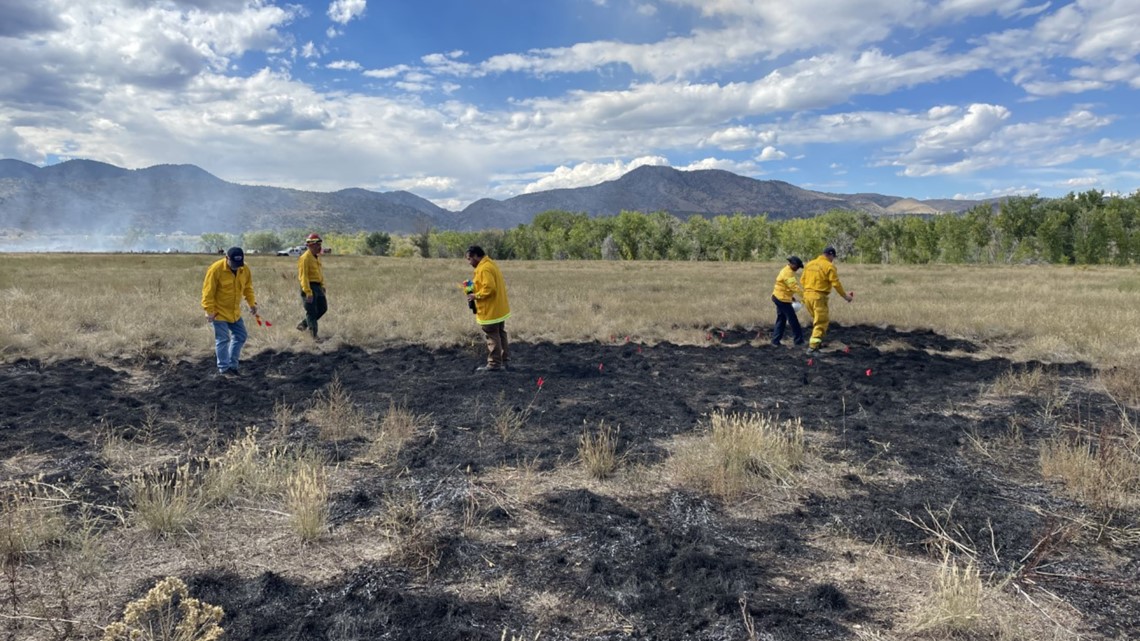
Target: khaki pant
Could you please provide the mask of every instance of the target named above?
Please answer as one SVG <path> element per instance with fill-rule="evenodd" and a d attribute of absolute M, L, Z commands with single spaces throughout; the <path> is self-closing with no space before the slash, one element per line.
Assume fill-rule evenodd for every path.
<path fill-rule="evenodd" d="M 490 369 L 502 368 L 509 359 L 509 344 L 505 321 L 492 324 L 480 325 L 481 328 L 485 335 L 486 342 L 488 349 L 488 354 L 487 367 Z"/>
<path fill-rule="evenodd" d="M 809 347 L 818 349 L 822 343 L 829 326 L 829 318 L 828 295 L 808 292 L 804 295 L 804 305 L 813 320 L 812 331 Z"/>

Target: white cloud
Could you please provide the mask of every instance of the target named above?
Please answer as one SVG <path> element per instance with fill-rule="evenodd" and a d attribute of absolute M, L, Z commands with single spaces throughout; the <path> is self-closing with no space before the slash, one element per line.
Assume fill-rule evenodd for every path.
<path fill-rule="evenodd" d="M 437 176 L 418 176 L 412 177 L 386 179 L 384 183 L 388 189 L 410 191 L 420 195 L 422 191 L 431 194 L 437 194 L 446 193 L 456 188 L 457 182 L 453 177 Z"/>
<path fill-rule="evenodd" d="M 988 191 L 969 193 L 957 193 L 951 197 L 956 200 L 981 200 L 1013 196 L 1026 196 L 1035 195 L 1040 192 L 1040 188 L 1032 188 L 1024 185 L 1019 187 L 1012 187 L 995 188 Z"/>
<path fill-rule="evenodd" d="M 521 193 L 531 193 L 553 189 L 589 186 L 619 178 L 633 169 L 645 165 L 668 166 L 668 160 L 660 156 L 647 156 L 634 159 L 627 163 L 617 160 L 607 163 L 583 162 L 572 167 L 561 166 L 539 179 L 524 186 Z"/>
<path fill-rule="evenodd" d="M 363 67 L 358 62 L 347 60 L 339 60 L 328 63 L 325 67 L 329 69 L 338 70 L 359 70 Z"/>
<path fill-rule="evenodd" d="M 749 126 L 738 126 L 718 130 L 708 137 L 706 141 L 702 141 L 702 145 L 707 144 L 728 151 L 739 151 L 768 145 L 777 142 L 778 135 L 772 130 L 764 130 Z"/>
<path fill-rule="evenodd" d="M 366 8 L 367 0 L 334 0 L 329 6 L 327 12 L 328 17 L 334 22 L 343 25 L 363 15 Z"/>
<path fill-rule="evenodd" d="M 762 149 L 760 153 L 755 159 L 759 162 L 765 162 L 785 159 L 788 155 L 784 152 L 779 150 L 773 146 L 767 146 Z"/>
<path fill-rule="evenodd" d="M 658 10 L 656 6 L 652 4 L 646 3 L 641 3 L 637 5 L 636 10 L 638 14 L 648 17 L 656 15 Z"/>
<path fill-rule="evenodd" d="M 1084 176 L 1082 177 L 1071 178 L 1060 183 L 1064 186 L 1069 187 L 1090 187 L 1101 183 L 1101 179 L 1096 176 Z"/>
<path fill-rule="evenodd" d="M 690 171 L 716 169 L 733 172 L 741 175 L 754 176 L 762 173 L 761 169 L 753 162 L 744 162 L 727 159 L 722 159 L 710 157 L 695 161 L 683 166 L 677 166 L 676 169 L 683 171 Z"/>
<path fill-rule="evenodd" d="M 302 47 L 300 52 L 301 58 L 308 59 L 320 57 L 320 53 L 315 45 L 312 41 L 308 41 Z"/>
<path fill-rule="evenodd" d="M 387 79 L 396 77 L 411 70 L 411 66 L 401 64 L 396 66 L 380 69 L 373 69 L 364 71 L 362 75 L 369 77 L 381 79 Z"/>

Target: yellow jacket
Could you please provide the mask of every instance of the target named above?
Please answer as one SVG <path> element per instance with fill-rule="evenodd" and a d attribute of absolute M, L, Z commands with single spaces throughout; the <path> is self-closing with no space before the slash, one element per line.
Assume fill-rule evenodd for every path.
<path fill-rule="evenodd" d="M 502 322 L 509 318 L 511 313 L 507 293 L 507 289 L 501 272 L 495 263 L 488 256 L 484 256 L 475 268 L 472 281 L 476 307 L 476 319 L 478 324 L 484 325 Z"/>
<path fill-rule="evenodd" d="M 256 305 L 250 268 L 243 265 L 234 272 L 228 268 L 226 257 L 215 262 L 208 268 L 203 283 L 201 304 L 207 314 L 216 314 L 216 320 L 233 323 L 241 319 L 241 300 L 243 296 L 251 308 Z"/>
<path fill-rule="evenodd" d="M 319 257 L 313 254 L 311 250 L 307 250 L 301 254 L 298 260 L 298 277 L 302 292 L 307 296 L 313 295 L 311 287 L 311 283 L 319 283 L 324 290 L 325 285 L 322 268 Z"/>
<path fill-rule="evenodd" d="M 846 297 L 846 292 L 838 278 L 836 266 L 824 256 L 822 255 L 805 264 L 801 281 L 806 294 L 814 294 L 827 297 L 833 287 L 840 296 Z"/>
<path fill-rule="evenodd" d="M 792 302 L 795 293 L 803 294 L 804 290 L 797 280 L 795 273 L 791 266 L 785 265 L 781 270 L 776 278 L 775 285 L 772 295 L 782 302 Z"/>

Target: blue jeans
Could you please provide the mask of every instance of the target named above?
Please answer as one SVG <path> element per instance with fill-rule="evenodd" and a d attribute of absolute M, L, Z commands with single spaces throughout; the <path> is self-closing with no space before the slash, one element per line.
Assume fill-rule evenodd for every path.
<path fill-rule="evenodd" d="M 236 322 L 213 321 L 218 372 L 223 372 L 227 370 L 237 370 L 241 350 L 247 338 L 247 332 L 243 320 L 239 318 Z"/>

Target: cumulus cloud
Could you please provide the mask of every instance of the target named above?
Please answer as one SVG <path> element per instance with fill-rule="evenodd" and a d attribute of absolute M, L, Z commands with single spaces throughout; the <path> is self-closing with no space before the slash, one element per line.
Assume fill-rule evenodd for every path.
<path fill-rule="evenodd" d="M 4 16 L 0 24 L 0 38 L 6 37 L 15 38 L 37 33 L 62 29 L 66 26 L 49 4 L 37 3 L 30 3 L 23 0 L 0 0 L 0 15 Z"/>
<path fill-rule="evenodd" d="M 617 160 L 607 163 L 584 162 L 573 166 L 560 166 L 548 174 L 524 186 L 521 193 L 531 193 L 553 189 L 582 187 L 616 179 L 636 168 L 644 165 L 667 166 L 669 160 L 660 156 L 646 156 L 633 159 L 627 163 Z"/>
<path fill-rule="evenodd" d="M 358 62 L 347 60 L 337 60 L 327 64 L 325 68 L 337 70 L 359 70 L 363 68 Z"/>
<path fill-rule="evenodd" d="M 363 75 L 368 77 L 380 79 L 388 79 L 397 77 L 407 72 L 411 71 L 411 67 L 407 65 L 398 65 L 396 66 L 380 69 L 372 69 L 364 71 Z"/>
<path fill-rule="evenodd" d="M 788 155 L 784 152 L 779 150 L 773 146 L 766 146 L 761 150 L 760 154 L 755 157 L 758 162 L 767 162 L 785 159 Z"/>
<path fill-rule="evenodd" d="M 1101 179 L 1096 176 L 1085 176 L 1081 177 L 1077 177 L 1068 179 L 1060 183 L 1064 186 L 1069 187 L 1091 187 L 1101 183 Z"/>
<path fill-rule="evenodd" d="M 393 178 L 384 180 L 385 185 L 388 189 L 410 191 L 419 195 L 426 194 L 431 195 L 448 193 L 456 187 L 457 183 L 456 178 L 441 176 L 417 176 L 413 177 Z"/>
<path fill-rule="evenodd" d="M 738 151 L 765 146 L 777 142 L 777 133 L 772 130 L 759 129 L 755 127 L 739 125 L 718 130 L 701 143 L 717 147 L 729 151 Z"/>
<path fill-rule="evenodd" d="M 334 22 L 343 25 L 363 15 L 366 8 L 367 0 L 334 0 L 329 6 L 327 12 L 328 17 Z"/>
<path fill-rule="evenodd" d="M 1002 106 L 976 104 L 970 106 L 967 112 L 949 124 L 934 126 L 914 138 L 910 149 L 896 157 L 890 164 L 904 167 L 903 174 L 909 176 L 925 176 L 975 173 L 988 168 L 1031 164 L 1043 167 L 1061 166 L 1078 160 L 1125 153 L 1132 143 L 1108 139 L 1086 140 L 1081 137 L 1111 122 L 1111 118 L 1100 117 L 1084 109 L 1077 109 L 1064 116 L 1043 119 L 1039 121 L 1008 124 L 1010 112 Z"/>

